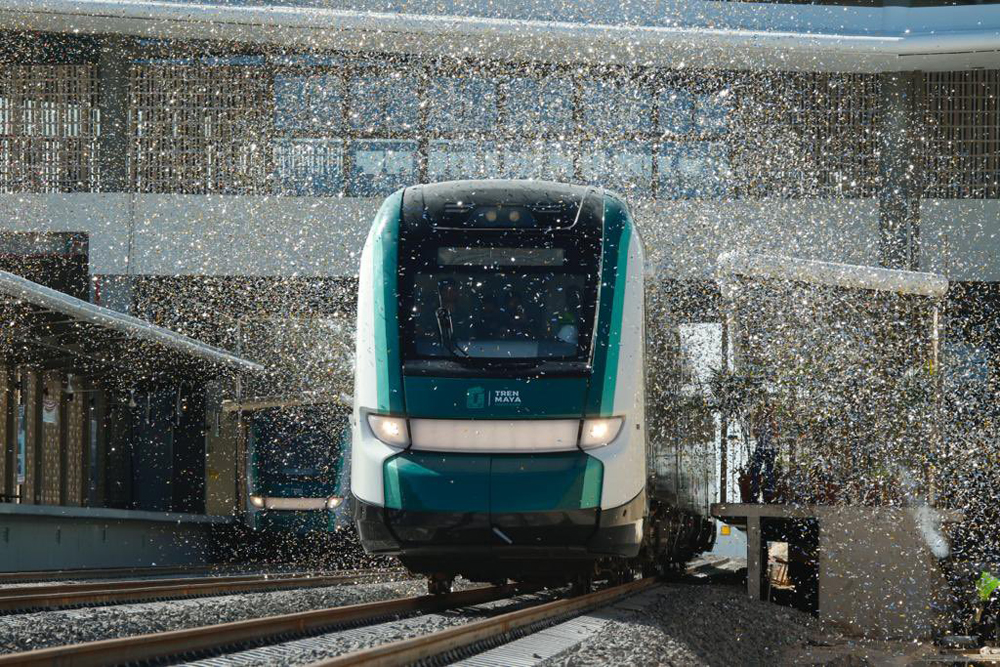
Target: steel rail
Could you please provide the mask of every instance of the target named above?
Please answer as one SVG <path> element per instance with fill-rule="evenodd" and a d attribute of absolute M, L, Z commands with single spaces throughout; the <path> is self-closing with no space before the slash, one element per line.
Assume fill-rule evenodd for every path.
<path fill-rule="evenodd" d="M 255 645 L 287 635 L 301 635 L 318 632 L 333 627 L 415 612 L 430 612 L 485 603 L 535 589 L 509 585 L 464 590 L 443 595 L 427 595 L 331 608 L 208 626 L 41 649 L 24 652 L 0 655 L 0 666 L 13 665 L 28 667 L 56 665 L 78 667 L 95 667 L 113 664 L 160 660 L 174 656 L 207 653 L 251 643 Z"/>
<path fill-rule="evenodd" d="M 0 589 L 0 613 L 31 609 L 31 610 L 112 603 L 122 603 L 153 599 L 179 598 L 298 588 L 310 588 L 370 582 L 387 573 L 376 571 L 360 571 L 331 575 L 297 575 L 293 574 L 273 576 L 207 577 L 145 581 L 119 581 Z"/>
<path fill-rule="evenodd" d="M 168 574 L 188 574 L 201 572 L 208 573 L 236 573 L 233 568 L 216 565 L 204 566 L 166 566 L 78 569 L 23 571 L 6 571 L 0 572 L 0 584 L 32 581 L 102 579 L 167 575 Z"/>
<path fill-rule="evenodd" d="M 370 667 L 391 667 L 407 665 L 452 651 L 467 648 L 484 641 L 502 636 L 538 623 L 551 622 L 647 589 L 659 583 L 654 577 L 640 580 L 575 597 L 563 599 L 473 622 L 426 635 L 357 651 L 330 659 L 313 663 L 308 667 L 345 667 L 359 665 Z"/>

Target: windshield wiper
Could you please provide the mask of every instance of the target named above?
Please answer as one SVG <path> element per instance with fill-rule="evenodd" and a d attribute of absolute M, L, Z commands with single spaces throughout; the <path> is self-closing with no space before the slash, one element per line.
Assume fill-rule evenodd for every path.
<path fill-rule="evenodd" d="M 452 319 L 450 311 L 442 305 L 438 308 L 436 312 L 438 332 L 442 345 L 450 352 L 452 356 L 461 361 L 467 360 L 469 356 L 467 352 L 461 349 L 456 343 L 454 339 L 454 331 Z"/>

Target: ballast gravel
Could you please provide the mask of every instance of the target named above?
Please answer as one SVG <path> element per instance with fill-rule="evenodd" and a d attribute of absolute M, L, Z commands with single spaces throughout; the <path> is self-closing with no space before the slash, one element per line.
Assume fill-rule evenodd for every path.
<path fill-rule="evenodd" d="M 181 600 L 149 602 L 112 606 L 0 616 L 0 653 L 8 653 L 90 641 L 174 630 L 282 614 L 426 594 L 426 583 L 421 579 L 369 584 L 349 585 L 243 594 Z"/>
<path fill-rule="evenodd" d="M 769 603 L 749 600 L 743 587 L 733 586 L 680 584 L 672 583 L 590 614 L 608 621 L 598 633 L 574 646 L 539 663 L 547 667 L 574 667 L 614 665 L 728 666 L 737 665 L 784 665 L 788 648 L 802 645 L 812 637 L 822 634 L 820 623 L 807 613 Z"/>
<path fill-rule="evenodd" d="M 355 628 L 348 628 L 318 635 L 228 654 L 185 664 L 191 667 L 261 667 L 266 666 L 305 665 L 388 643 L 427 635 L 457 626 L 550 601 L 558 596 L 556 592 L 544 591 L 462 608 L 401 618 Z"/>

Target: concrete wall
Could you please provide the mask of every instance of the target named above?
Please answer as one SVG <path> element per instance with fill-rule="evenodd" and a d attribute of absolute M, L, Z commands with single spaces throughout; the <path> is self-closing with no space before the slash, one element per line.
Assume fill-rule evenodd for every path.
<path fill-rule="evenodd" d="M 677 278 L 706 278 L 713 275 L 716 259 L 722 252 L 735 249 L 782 254 L 805 258 L 861 264 L 878 263 L 878 206 L 875 200 L 804 200 L 736 200 L 732 201 L 694 200 L 641 203 L 633 206 L 644 238 L 648 266 Z"/>
<path fill-rule="evenodd" d="M 6 195 L 0 195 L 0 228 L 16 231 L 84 231 L 90 235 L 91 273 L 149 275 L 354 276 L 361 246 L 380 200 L 351 198 L 109 194 Z M 775 200 L 699 200 L 640 202 L 633 204 L 646 245 L 649 266 L 676 277 L 709 277 L 718 254 L 734 248 L 851 263 L 878 263 L 878 205 L 876 200 L 823 199 Z M 943 273 L 952 280 L 1000 280 L 1000 200 L 924 200 L 921 205 L 922 269 Z"/>
<path fill-rule="evenodd" d="M 923 256 L 922 265 L 926 270 L 938 272 L 953 280 L 1000 281 L 1000 200 L 922 200 L 921 205 L 921 243 Z"/>

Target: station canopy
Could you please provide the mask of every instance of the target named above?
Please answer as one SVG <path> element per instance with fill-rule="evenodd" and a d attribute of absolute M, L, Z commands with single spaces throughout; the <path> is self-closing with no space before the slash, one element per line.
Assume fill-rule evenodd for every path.
<path fill-rule="evenodd" d="M 764 254 L 754 254 L 739 252 L 729 252 L 721 255 L 717 261 L 718 272 L 723 279 L 726 274 L 731 274 L 760 279 L 783 280 L 854 289 L 861 289 L 908 294 L 937 298 L 943 297 L 948 291 L 948 280 L 937 274 L 819 261 Z"/>
<path fill-rule="evenodd" d="M 29 365 L 43 369 L 59 370 L 84 375 L 111 375 L 129 383 L 171 376 L 200 376 L 226 374 L 244 375 L 262 373 L 264 366 L 138 318 L 87 302 L 5 271 L 0 271 L 0 315 L 4 324 L 0 339 L 0 358 L 9 365 Z"/>

